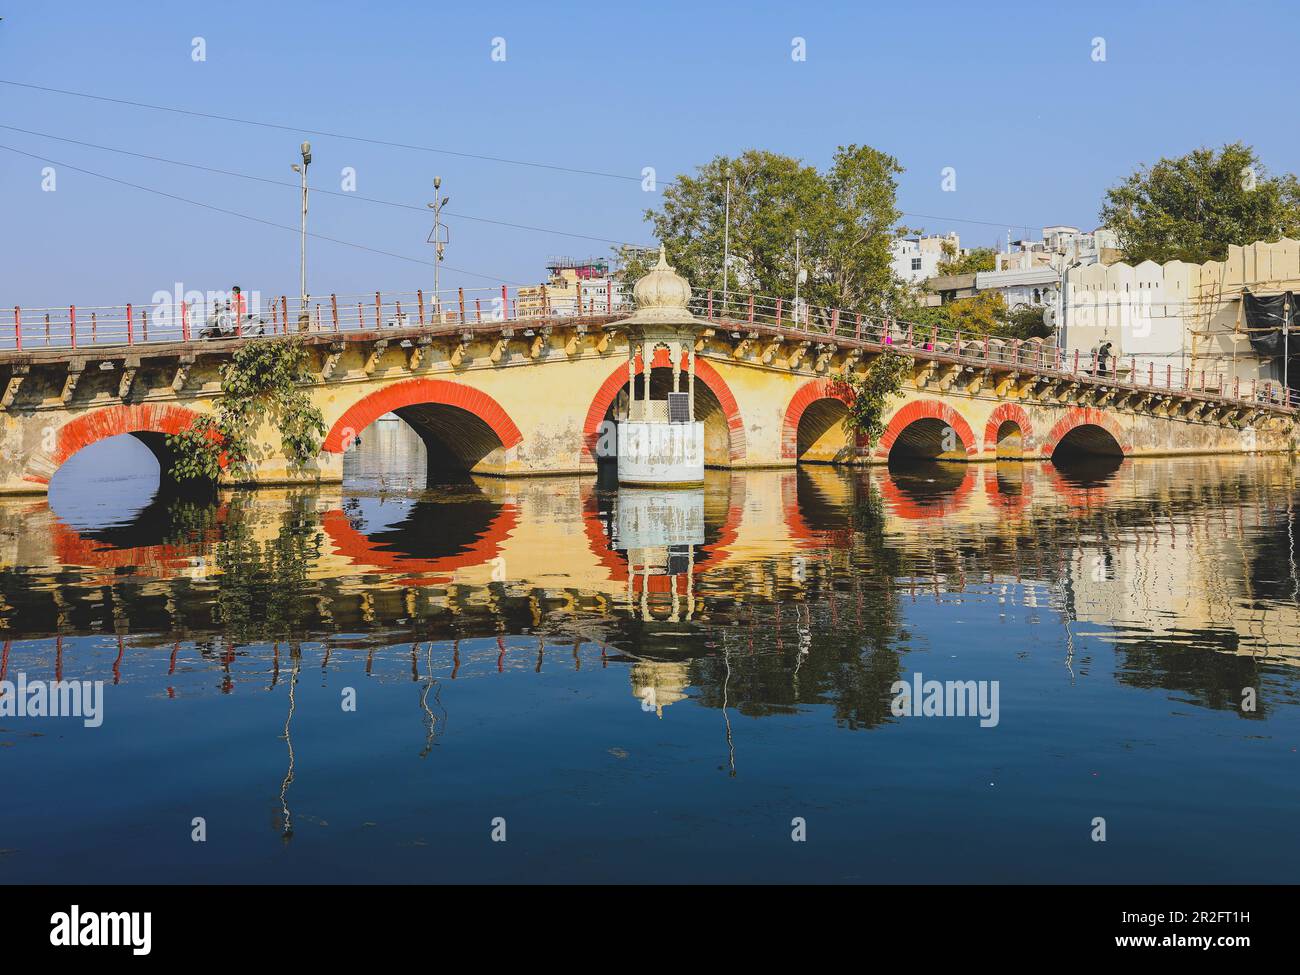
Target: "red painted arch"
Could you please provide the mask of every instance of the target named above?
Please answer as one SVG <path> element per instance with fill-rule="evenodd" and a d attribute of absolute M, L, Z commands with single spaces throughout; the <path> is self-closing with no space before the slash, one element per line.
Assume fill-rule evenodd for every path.
<path fill-rule="evenodd" d="M 37 483 L 48 483 L 50 475 L 76 452 L 89 445 L 120 434 L 141 433 L 176 434 L 190 428 L 194 421 L 204 415 L 188 408 L 172 405 L 143 403 L 138 404 L 109 406 L 90 411 L 71 420 L 58 429 L 53 454 L 39 456 L 30 463 L 23 479 Z"/>
<path fill-rule="evenodd" d="M 970 425 L 955 408 L 937 400 L 921 399 L 908 402 L 897 411 L 889 423 L 877 446 L 876 455 L 877 459 L 887 459 L 891 448 L 904 429 L 916 421 L 924 419 L 937 419 L 951 426 L 961 440 L 967 455 L 974 455 L 979 449 Z"/>
<path fill-rule="evenodd" d="M 1032 443 L 1033 433 L 1031 420 L 1023 407 L 1015 403 L 1003 403 L 993 410 L 985 426 L 984 439 L 984 451 L 989 452 L 996 452 L 998 430 L 1002 423 L 1010 421 L 1015 423 L 1019 427 L 1022 438 L 1022 454 L 1028 454 L 1033 450 Z"/>
<path fill-rule="evenodd" d="M 743 459 L 747 453 L 744 425 L 737 402 L 726 381 L 706 359 L 696 356 L 695 362 L 696 378 L 707 387 L 718 401 L 728 425 L 729 439 L 729 459 L 734 462 Z M 599 429 L 610 406 L 628 379 L 628 370 L 625 362 L 614 370 L 598 389 L 589 406 L 583 426 L 583 445 L 582 462 L 589 464 L 595 462 Z M 661 347 L 655 350 L 652 368 L 672 368 L 668 349 Z M 634 360 L 636 375 L 644 372 L 642 357 L 638 355 Z M 686 369 L 687 355 L 683 353 L 681 367 Z"/>
<path fill-rule="evenodd" d="M 391 384 L 373 392 L 353 404 L 333 425 L 323 443 L 322 450 L 338 454 L 345 449 L 344 432 L 359 433 L 380 416 L 404 407 L 435 404 L 457 407 L 475 415 L 489 426 L 499 439 L 503 448 L 510 448 L 521 442 L 523 438 L 515 423 L 495 399 L 479 390 L 460 383 L 434 379 L 413 379 Z"/>
<path fill-rule="evenodd" d="M 849 406 L 853 401 L 852 393 L 832 380 L 822 378 L 809 381 L 796 390 L 787 407 L 782 425 L 781 455 L 783 459 L 798 459 L 798 430 L 800 421 L 806 409 L 815 402 L 826 399 L 835 399 Z"/>
<path fill-rule="evenodd" d="M 1106 430 L 1120 446 L 1122 453 L 1126 456 L 1130 454 L 1132 449 L 1131 443 L 1127 442 L 1123 430 L 1112 416 L 1104 411 L 1093 407 L 1073 407 L 1051 429 L 1041 447 L 1041 456 L 1050 457 L 1059 443 L 1071 430 L 1083 425 L 1096 425 Z"/>

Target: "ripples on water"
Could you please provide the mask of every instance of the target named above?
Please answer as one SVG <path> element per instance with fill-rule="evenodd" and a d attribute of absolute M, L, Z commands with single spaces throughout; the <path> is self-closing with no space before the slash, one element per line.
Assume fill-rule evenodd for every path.
<path fill-rule="evenodd" d="M 93 730 L 74 720 L 0 718 L 0 761 L 8 787 L 0 816 L 0 881 L 408 881 L 503 880 L 1224 881 L 1291 880 L 1300 862 L 1292 827 L 1298 802 L 1296 471 L 1280 458 L 1147 460 L 1063 473 L 1048 465 L 931 465 L 908 470 L 711 472 L 702 492 L 626 493 L 598 478 L 470 479 L 426 487 L 419 447 L 403 424 L 378 423 L 349 461 L 345 488 L 226 492 L 213 503 L 155 497 L 154 463 L 114 442 L 84 451 L 56 479 L 50 498 L 0 501 L 0 607 L 7 677 L 105 680 L 104 726 Z M 999 681 L 1000 720 L 894 717 L 889 688 L 919 671 L 928 679 Z M 206 818 L 209 842 L 190 842 L 192 817 Z M 493 817 L 506 818 L 507 843 L 489 842 Z M 790 842 L 792 818 L 807 820 L 808 843 Z M 1107 843 L 1089 840 L 1096 816 L 1107 819 Z M 1257 710 L 1241 709 L 1245 687 L 1257 689 Z"/>

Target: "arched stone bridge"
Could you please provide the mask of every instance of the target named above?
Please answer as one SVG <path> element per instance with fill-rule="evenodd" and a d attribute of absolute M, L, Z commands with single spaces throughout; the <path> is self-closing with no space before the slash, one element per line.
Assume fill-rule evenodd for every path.
<path fill-rule="evenodd" d="M 722 468 L 785 466 L 803 462 L 875 463 L 906 456 L 972 461 L 1015 457 L 1059 462 L 1069 454 L 1149 455 L 1293 450 L 1295 413 L 1253 389 L 1208 389 L 1155 376 L 1092 376 L 1064 368 L 1040 352 L 929 335 L 914 341 L 895 324 L 828 313 L 813 328 L 789 325 L 778 304 L 756 314 L 753 300 L 738 314 L 723 316 L 700 291 L 696 314 L 708 321 L 697 340 L 696 417 L 705 423 L 706 464 Z M 503 476 L 596 471 L 602 424 L 612 418 L 628 387 L 626 338 L 608 327 L 622 315 L 541 316 L 531 318 L 309 331 L 301 336 L 313 354 L 311 395 L 330 429 L 310 471 L 288 470 L 273 431 L 258 431 L 263 453 L 255 479 L 262 484 L 342 480 L 344 450 L 379 416 L 394 411 L 416 428 L 429 448 L 430 464 Z M 118 434 L 134 434 L 169 467 L 165 438 L 213 408 L 220 391 L 219 367 L 240 343 L 265 340 L 249 338 L 0 350 L 0 493 L 42 493 L 59 467 L 82 447 Z M 874 448 L 852 441 L 841 422 L 847 410 L 835 378 L 862 367 L 888 347 L 912 357 L 911 381 L 887 413 L 887 430 Z M 651 364 L 652 393 L 671 382 L 671 364 L 663 349 Z M 637 387 L 644 382 L 645 364 L 636 359 Z"/>

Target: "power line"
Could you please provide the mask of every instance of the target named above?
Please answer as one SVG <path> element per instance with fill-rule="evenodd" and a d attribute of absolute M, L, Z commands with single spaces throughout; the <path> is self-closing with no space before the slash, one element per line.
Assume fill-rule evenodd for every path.
<path fill-rule="evenodd" d="M 68 138 L 0 123 L 0 129 L 12 131 L 80 146 L 192 169 L 204 172 L 259 182 L 280 187 L 299 189 L 298 184 L 174 159 Z M 566 236 L 615 245 L 644 246 L 631 242 L 504 221 L 453 212 L 452 216 L 459 219 L 528 231 Z M 352 199 L 427 214 L 427 207 L 317 187 L 312 187 L 311 192 Z"/>
<path fill-rule="evenodd" d="M 297 234 L 301 234 L 301 228 L 284 225 L 252 215 L 206 203 L 58 161 L 43 156 L 0 144 L 0 149 L 70 170 L 180 202 L 236 217 Z M 433 262 L 317 233 L 309 232 L 310 237 L 397 259 L 432 267 Z M 445 265 L 448 269 L 474 277 L 499 283 L 522 285 L 527 283 L 503 279 L 497 275 L 490 275 Z"/>
<path fill-rule="evenodd" d="M 0 84 L 110 103 L 207 119 L 238 123 L 283 131 L 351 141 L 393 148 L 447 155 L 470 159 L 537 168 L 566 173 L 640 182 L 640 177 L 488 155 L 428 146 L 403 143 L 375 138 L 281 124 L 136 101 L 3 79 Z"/>
<path fill-rule="evenodd" d="M 363 136 L 306 128 L 168 106 L 4 79 L 0 79 L 0 84 L 110 103 L 207 119 L 230 122 L 284 131 L 339 139 L 386 147 L 433 153 L 567 173 L 638 182 L 642 177 L 467 152 L 436 147 L 409 144 Z M 938 216 L 900 210 L 902 216 L 952 223 L 960 223 L 993 227 L 1029 229 L 1039 224 L 1011 221 L 994 221 Z M 666 187 L 674 185 L 674 181 L 666 181 L 659 185 Z"/>

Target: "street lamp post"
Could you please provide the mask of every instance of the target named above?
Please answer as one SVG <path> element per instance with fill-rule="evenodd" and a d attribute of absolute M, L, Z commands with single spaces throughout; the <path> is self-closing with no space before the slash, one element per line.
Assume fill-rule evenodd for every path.
<path fill-rule="evenodd" d="M 731 176 L 729 163 L 724 163 L 723 170 L 723 175 L 725 183 L 724 236 L 723 281 L 723 313 L 725 317 L 728 299 L 729 239 L 730 191 Z"/>
<path fill-rule="evenodd" d="M 444 254 L 447 241 L 442 238 L 441 217 L 442 208 L 449 202 L 449 197 L 440 196 L 441 177 L 436 175 L 433 182 L 435 190 L 435 200 L 427 206 L 434 211 L 434 226 L 428 241 L 435 245 L 434 284 L 434 306 L 436 319 L 441 322 L 440 298 L 439 293 L 440 267 Z"/>
<path fill-rule="evenodd" d="M 801 264 L 801 241 L 804 235 L 804 231 L 800 229 L 795 232 L 795 269 L 796 273 L 793 316 L 795 325 L 800 325 L 801 309 L 799 297 L 801 283 L 803 276 L 803 272 Z"/>
<path fill-rule="evenodd" d="M 1059 279 L 1058 298 L 1059 303 L 1058 340 L 1057 344 L 1063 354 L 1066 350 L 1067 332 L 1067 299 L 1068 271 L 1079 262 L 1069 262 L 1065 249 L 1061 249 L 1057 252 L 1061 259 L 1060 268 L 1058 275 Z"/>
<path fill-rule="evenodd" d="M 301 177 L 301 225 L 300 248 L 300 303 L 298 323 L 299 331 L 306 331 L 309 324 L 307 281 L 307 260 L 306 256 L 307 240 L 308 188 L 307 172 L 311 159 L 311 144 L 305 141 L 300 146 L 302 164 L 292 164 L 292 170 L 299 173 Z"/>

